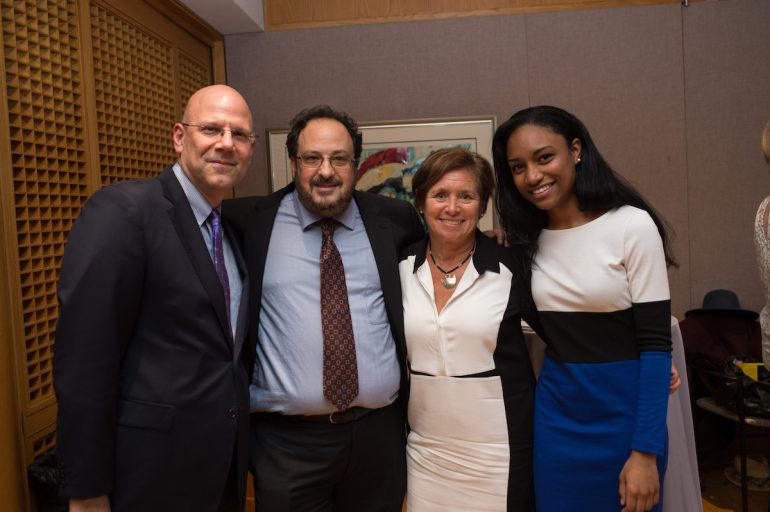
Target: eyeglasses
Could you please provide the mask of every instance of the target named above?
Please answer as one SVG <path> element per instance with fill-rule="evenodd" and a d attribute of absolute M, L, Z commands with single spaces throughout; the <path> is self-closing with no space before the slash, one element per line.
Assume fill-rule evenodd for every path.
<path fill-rule="evenodd" d="M 334 155 L 330 157 L 325 157 L 315 154 L 301 155 L 303 156 L 297 155 L 296 157 L 304 168 L 311 169 L 319 169 L 327 159 L 332 167 L 339 170 L 344 170 L 350 168 L 355 161 L 355 160 L 345 155 Z"/>
<path fill-rule="evenodd" d="M 237 144 L 245 145 L 254 143 L 258 136 L 253 133 L 248 133 L 238 129 L 227 129 L 212 125 L 199 125 L 195 124 L 181 123 L 184 127 L 196 127 L 203 136 L 210 138 L 224 137 L 225 132 L 230 132 L 233 142 Z"/>

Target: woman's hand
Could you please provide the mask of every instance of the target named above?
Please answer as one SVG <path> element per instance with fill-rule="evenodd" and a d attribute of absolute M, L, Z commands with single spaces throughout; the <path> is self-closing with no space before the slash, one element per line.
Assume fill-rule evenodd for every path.
<path fill-rule="evenodd" d="M 620 501 L 623 512 L 645 512 L 653 508 L 659 502 L 659 477 L 656 462 L 656 455 L 633 450 L 626 462 L 619 476 L 619 487 Z"/>
<path fill-rule="evenodd" d="M 670 382 L 669 393 L 671 395 L 677 391 L 680 387 L 682 383 L 679 374 L 678 370 L 675 364 L 672 362 Z"/>

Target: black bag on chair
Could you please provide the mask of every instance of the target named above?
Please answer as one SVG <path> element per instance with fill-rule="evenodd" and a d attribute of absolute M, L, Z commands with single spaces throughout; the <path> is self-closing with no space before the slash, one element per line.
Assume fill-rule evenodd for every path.
<path fill-rule="evenodd" d="M 725 361 L 724 372 L 726 377 L 722 395 L 718 400 L 726 407 L 734 412 L 739 413 L 739 400 L 742 394 L 743 402 L 743 412 L 745 416 L 754 416 L 766 418 L 770 418 L 770 375 L 763 365 L 758 367 L 758 382 L 746 375 L 736 363 L 751 362 L 751 358 L 742 358 L 734 355 Z"/>

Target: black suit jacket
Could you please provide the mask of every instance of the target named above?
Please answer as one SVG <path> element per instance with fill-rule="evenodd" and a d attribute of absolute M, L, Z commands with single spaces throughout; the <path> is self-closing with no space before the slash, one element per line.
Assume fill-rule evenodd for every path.
<path fill-rule="evenodd" d="M 359 209 L 377 265 L 388 318 L 395 343 L 401 372 L 401 396 L 405 399 L 408 392 L 408 384 L 401 290 L 398 268 L 398 255 L 401 249 L 425 236 L 422 224 L 415 209 L 408 203 L 365 192 L 354 191 L 353 197 Z M 294 183 L 266 197 L 249 197 L 226 201 L 223 206 L 223 216 L 233 223 L 242 237 L 244 254 L 250 274 L 249 325 L 248 364 L 252 367 L 257 338 L 261 305 L 263 274 L 274 221 L 281 201 L 286 194 L 294 192 Z"/>
<path fill-rule="evenodd" d="M 93 194 L 72 229 L 64 255 L 59 286 L 60 311 L 54 357 L 54 380 L 58 404 L 57 444 L 63 479 L 60 490 L 62 496 L 80 498 L 109 494 L 114 512 L 216 510 L 235 454 L 237 461 L 240 503 L 244 501 L 248 431 L 248 374 L 242 355 L 247 312 L 248 280 L 244 285 L 236 339 L 232 336 L 226 316 L 222 287 L 187 198 L 170 167 L 155 179 L 117 183 Z M 240 260 L 241 274 L 245 276 L 245 265 Z"/>

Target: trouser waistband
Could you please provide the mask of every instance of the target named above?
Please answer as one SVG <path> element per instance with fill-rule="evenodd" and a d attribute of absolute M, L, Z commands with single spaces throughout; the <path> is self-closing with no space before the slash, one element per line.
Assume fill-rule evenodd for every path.
<path fill-rule="evenodd" d="M 268 417 L 272 419 L 283 419 L 288 421 L 307 422 L 318 422 L 334 424 L 343 424 L 353 422 L 379 409 L 373 409 L 361 407 L 352 407 L 342 411 L 336 411 L 328 414 L 312 415 L 286 415 L 276 412 L 256 412 L 252 414 L 261 417 Z"/>

